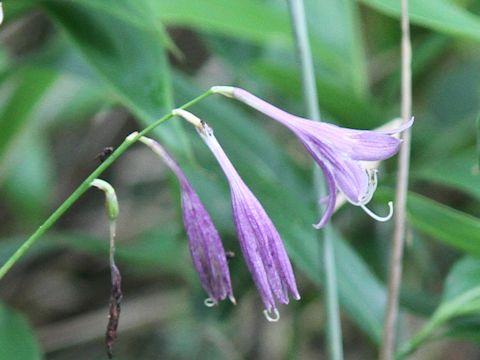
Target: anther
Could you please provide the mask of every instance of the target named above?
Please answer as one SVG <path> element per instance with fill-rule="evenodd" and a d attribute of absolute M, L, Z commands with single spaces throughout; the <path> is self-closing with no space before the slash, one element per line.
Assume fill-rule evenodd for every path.
<path fill-rule="evenodd" d="M 393 215 L 393 203 L 394 202 L 390 201 L 388 203 L 389 208 L 389 212 L 388 215 L 384 216 L 383 217 L 376 214 L 365 206 L 366 205 L 360 204 L 360 205 L 363 210 L 370 216 L 374 219 L 378 221 L 383 222 L 387 221 L 391 219 Z"/>
<path fill-rule="evenodd" d="M 263 312 L 265 317 L 266 317 L 267 321 L 272 322 L 278 322 L 280 318 L 280 314 L 278 310 L 279 309 L 273 308 L 275 309 L 271 310 L 270 311 L 265 309 Z"/>

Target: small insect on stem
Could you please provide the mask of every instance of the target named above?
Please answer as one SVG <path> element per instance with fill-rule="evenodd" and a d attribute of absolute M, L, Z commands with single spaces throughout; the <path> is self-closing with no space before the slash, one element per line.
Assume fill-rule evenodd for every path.
<path fill-rule="evenodd" d="M 110 146 L 111 147 L 105 147 L 98 155 L 97 153 L 96 159 L 99 159 L 102 164 L 113 152 L 114 150 L 114 148 Z"/>

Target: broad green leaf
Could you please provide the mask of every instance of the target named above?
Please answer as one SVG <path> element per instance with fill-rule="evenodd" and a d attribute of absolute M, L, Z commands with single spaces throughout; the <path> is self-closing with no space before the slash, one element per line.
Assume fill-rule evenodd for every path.
<path fill-rule="evenodd" d="M 340 86 L 338 82 L 330 79 L 317 77 L 317 85 L 320 105 L 324 113 L 324 118 L 334 117 L 341 125 L 346 126 L 360 128 L 372 128 L 380 125 L 386 122 L 384 113 L 373 99 L 364 100 L 355 95 L 350 89 Z M 277 64 L 259 62 L 253 66 L 251 70 L 260 77 L 268 81 L 269 84 L 282 94 L 299 98 L 301 97 L 301 85 L 297 71 L 292 67 L 280 66 Z"/>
<path fill-rule="evenodd" d="M 126 0 L 116 1 L 110 0 L 101 2 L 73 0 L 68 2 L 57 0 L 45 0 L 42 4 L 50 15 L 64 28 L 72 42 L 76 45 L 87 61 L 95 69 L 124 105 L 128 107 L 138 118 L 143 125 L 149 124 L 169 111 L 173 106 L 171 101 L 169 71 L 164 48 L 164 35 L 152 16 L 145 16 L 143 5 L 149 6 L 149 2 L 139 1 L 134 4 Z M 171 147 L 179 152 L 184 152 L 187 147 L 178 122 L 170 122 L 155 131 Z M 144 21 L 137 21 L 140 17 Z"/>
<path fill-rule="evenodd" d="M 208 31 L 217 31 L 230 36 L 243 38 L 251 41 L 260 42 L 274 41 L 291 44 L 292 41 L 288 17 L 273 7 L 261 2 L 249 0 L 232 0 L 227 3 L 223 0 L 204 0 L 200 2 L 185 0 L 178 0 L 174 2 L 166 0 L 154 1 L 153 6 L 160 17 L 166 24 L 185 25 Z"/>
<path fill-rule="evenodd" d="M 148 21 L 143 24 L 129 22 L 127 15 L 134 9 L 129 1 L 119 1 L 115 4 L 105 1 L 98 7 L 95 2 L 83 1 L 59 1 L 51 0 L 43 3 L 47 10 L 65 29 L 87 59 L 114 88 L 118 95 L 138 112 L 139 116 L 143 118 L 156 118 L 160 116 L 167 110 L 165 105 L 168 99 L 167 86 L 165 81 L 166 73 L 161 73 L 165 66 L 165 56 L 160 36 L 154 28 L 147 30 Z"/>
<path fill-rule="evenodd" d="M 16 360 L 20 359 L 25 360 L 38 360 L 42 358 L 42 356 L 37 342 L 31 328 L 22 315 L 0 302 L 0 355 L 2 360 Z"/>
<path fill-rule="evenodd" d="M 289 47 L 289 51 L 293 51 L 291 28 L 286 5 L 283 12 L 273 5 L 253 0 L 206 0 L 199 1 L 181 0 L 172 1 L 168 0 L 160 0 L 154 2 L 153 6 L 160 19 L 167 24 L 191 27 L 208 32 L 245 40 L 260 44 L 277 44 L 283 47 Z M 348 69 L 349 65 L 344 59 L 333 51 L 328 45 L 317 38 L 312 37 L 312 50 L 317 59 L 338 74 Z"/>
<path fill-rule="evenodd" d="M 443 302 L 446 302 L 467 291 L 480 285 L 480 259 L 472 257 L 465 257 L 456 262 L 450 271 L 445 282 L 443 294 Z"/>
<path fill-rule="evenodd" d="M 23 68 L 15 71 L 3 82 L 2 91 L 5 96 L 2 100 L 4 105 L 0 110 L 0 127 L 2 130 L 0 133 L 0 163 L 2 168 L 6 167 L 5 163 L 10 148 L 33 119 L 32 115 L 37 108 L 38 104 L 50 88 L 58 75 L 48 70 Z"/>
<path fill-rule="evenodd" d="M 408 199 L 407 209 L 409 222 L 420 231 L 444 243 L 457 249 L 473 255 L 480 256 L 480 219 L 465 213 L 441 204 L 437 202 L 416 194 L 410 193 Z"/>
<path fill-rule="evenodd" d="M 476 166 L 474 170 L 476 174 L 479 174 L 480 172 L 480 115 L 478 115 L 476 121 L 476 151 L 477 149 L 476 156 Z"/>
<path fill-rule="evenodd" d="M 410 21 L 414 24 L 420 25 L 431 29 L 458 37 L 464 37 L 477 40 L 480 40 L 480 18 L 456 5 L 450 1 L 442 0 L 411 0 L 409 3 L 409 9 Z M 363 3 L 387 15 L 391 16 L 400 17 L 401 11 L 401 2 L 394 0 L 358 0 Z"/>
<path fill-rule="evenodd" d="M 439 332 L 443 336 L 468 336 L 471 332 L 471 326 L 476 322 L 478 327 L 478 317 L 480 314 L 480 285 L 479 281 L 480 271 L 480 260 L 476 258 L 466 257 L 457 262 L 451 270 L 447 278 L 443 294 L 442 302 L 425 326 L 410 340 L 402 346 L 399 358 L 403 358 L 412 353 L 423 344 L 439 336 Z M 448 324 L 449 328 L 440 330 Z M 469 316 L 473 321 L 468 321 Z"/>
<path fill-rule="evenodd" d="M 17 212 L 18 218 L 22 220 L 27 224 L 38 224 L 45 217 L 54 189 L 52 186 L 53 174 L 53 170 L 52 157 L 44 138 L 32 136 L 27 142 L 23 141 L 16 152 L 14 161 L 10 172 L 7 176 L 4 189 L 6 198 L 11 208 Z"/>
<path fill-rule="evenodd" d="M 469 150 L 471 151 L 466 152 L 436 161 L 418 168 L 412 175 L 415 178 L 425 180 L 455 188 L 465 192 L 479 199 L 480 199 L 480 174 L 477 173 L 476 168 L 476 155 L 474 149 Z"/>
<path fill-rule="evenodd" d="M 381 342 L 383 329 L 383 320 L 385 311 L 386 299 L 386 291 L 384 287 L 368 267 L 364 260 L 357 255 L 352 247 L 341 237 L 339 233 L 335 233 L 334 248 L 336 259 L 338 291 L 341 304 L 355 321 L 375 343 L 379 344 Z"/>
<path fill-rule="evenodd" d="M 345 60 L 348 71 L 348 79 L 354 90 L 355 95 L 362 97 L 368 93 L 367 70 L 366 62 L 363 45 L 362 31 L 360 27 L 360 20 L 358 8 L 358 4 L 354 1 L 348 0 L 326 0 L 322 1 L 312 0 L 308 0 L 304 3 L 309 26 L 311 38 L 318 38 Z"/>
<path fill-rule="evenodd" d="M 4 18 L 4 23 L 7 23 L 12 20 L 22 15 L 28 11 L 33 7 L 33 0 L 3 0 Z"/>

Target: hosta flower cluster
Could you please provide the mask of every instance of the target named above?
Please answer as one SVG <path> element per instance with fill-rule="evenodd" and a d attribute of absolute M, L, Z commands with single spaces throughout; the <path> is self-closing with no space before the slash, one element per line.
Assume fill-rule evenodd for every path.
<path fill-rule="evenodd" d="M 380 221 L 388 220 L 392 214 L 392 206 L 390 202 L 390 213 L 384 217 L 373 214 L 366 206 L 372 197 L 377 185 L 376 170 L 368 169 L 364 166 L 364 161 L 377 161 L 387 159 L 398 152 L 401 141 L 392 135 L 411 127 L 413 120 L 396 129 L 389 131 L 372 131 L 348 129 L 325 123 L 316 122 L 292 115 L 264 101 L 242 89 L 230 87 L 213 87 L 214 92 L 236 99 L 265 114 L 285 126 L 295 134 L 321 169 L 325 177 L 329 191 L 328 198 L 321 200 L 327 203 L 326 211 L 315 227 L 320 228 L 326 224 L 333 214 L 336 201 L 337 191 L 341 191 L 349 202 L 362 208 L 370 215 Z M 230 185 L 233 215 L 241 250 L 262 300 L 267 318 L 272 321 L 278 319 L 277 302 L 287 304 L 291 295 L 295 299 L 300 299 L 291 264 L 280 236 L 274 225 L 258 200 L 241 178 L 214 135 L 213 130 L 203 121 L 185 110 L 177 109 L 172 114 L 182 117 L 192 123 L 218 162 Z M 143 138 L 141 140 L 161 156 L 179 180 L 181 188 L 183 219 L 189 241 L 189 246 L 194 266 L 199 275 L 203 287 L 209 296 L 208 303 L 213 305 L 228 297 L 231 301 L 235 302 L 232 289 L 226 254 L 215 226 L 199 197 L 178 165 L 168 153 L 154 140 Z"/>

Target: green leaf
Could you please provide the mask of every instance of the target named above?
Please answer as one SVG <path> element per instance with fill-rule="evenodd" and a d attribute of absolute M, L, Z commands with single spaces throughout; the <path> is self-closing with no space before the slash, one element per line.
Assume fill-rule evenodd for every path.
<path fill-rule="evenodd" d="M 338 290 L 339 288 L 339 297 L 342 305 L 348 312 L 360 327 L 376 344 L 380 344 L 382 338 L 383 326 L 383 320 L 385 311 L 386 299 L 386 292 L 385 288 L 372 272 L 364 260 L 358 256 L 353 248 L 341 237 L 339 233 L 334 232 L 334 248 L 336 259 Z"/>
<path fill-rule="evenodd" d="M 477 175 L 480 173 L 480 115 L 478 115 L 476 121 L 476 145 L 476 167 L 474 170 Z"/>
<path fill-rule="evenodd" d="M 334 117 L 340 123 L 344 126 L 359 128 L 370 128 L 381 125 L 385 122 L 385 115 L 380 107 L 375 103 L 374 99 L 369 99 L 365 100 L 360 98 L 353 93 L 351 89 L 341 86 L 338 81 L 317 77 L 317 84 L 321 109 L 329 115 Z M 250 68 L 255 74 L 267 80 L 269 84 L 282 94 L 297 98 L 301 97 L 300 91 L 301 85 L 296 68 L 263 62 L 259 62 Z M 344 99 L 348 99 L 347 103 Z"/>
<path fill-rule="evenodd" d="M 44 138 L 32 136 L 28 141 L 20 144 L 19 148 L 15 155 L 15 160 L 11 166 L 11 170 L 7 177 L 4 190 L 6 194 L 6 198 L 10 205 L 16 212 L 19 218 L 28 224 L 38 224 L 45 216 L 54 190 L 52 186 L 53 170 L 52 158 L 49 150 Z"/>
<path fill-rule="evenodd" d="M 478 322 L 478 317 L 480 314 L 480 286 L 478 281 L 480 274 L 480 260 L 475 258 L 465 257 L 457 262 L 451 270 L 447 278 L 443 295 L 442 301 L 438 308 L 427 323 L 415 336 L 402 346 L 399 356 L 399 358 L 403 358 L 413 352 L 426 342 L 432 340 L 439 332 L 442 327 L 450 323 L 450 327 L 443 331 L 443 336 L 471 336 L 471 329 L 472 321 L 468 321 L 469 316 L 474 322 Z M 459 320 L 455 324 L 454 319 Z"/>
<path fill-rule="evenodd" d="M 447 277 L 443 293 L 443 302 L 446 302 L 467 291 L 479 285 L 480 273 L 480 259 L 467 256 L 456 262 L 450 271 Z"/>
<path fill-rule="evenodd" d="M 326 0 L 322 1 L 312 0 L 308 0 L 304 2 L 311 37 L 317 38 L 324 43 L 346 62 L 349 82 L 354 90 L 355 95 L 361 97 L 368 94 L 367 68 L 362 35 L 362 30 L 360 26 L 360 19 L 357 2 L 349 0 Z"/>
<path fill-rule="evenodd" d="M 42 358 L 39 347 L 32 330 L 22 315 L 0 302 L 0 342 L 1 360 L 16 360 L 20 359 L 25 360 L 36 360 Z"/>
<path fill-rule="evenodd" d="M 174 1 L 164 0 L 154 1 L 154 5 L 157 15 L 167 24 L 183 25 L 209 31 L 218 32 L 228 36 L 237 37 L 260 43 L 272 41 L 291 44 L 292 42 L 288 17 L 273 7 L 261 2 L 250 0 L 230 0 L 227 7 L 224 0 L 205 0 L 199 1 L 179 0 Z"/>
<path fill-rule="evenodd" d="M 229 0 L 227 7 L 225 0 L 204 0 L 200 1 L 180 0 L 173 1 L 167 0 L 154 1 L 153 6 L 156 10 L 157 15 L 165 24 L 190 27 L 203 31 L 249 41 L 257 44 L 270 45 L 275 44 L 293 51 L 293 45 L 290 21 L 285 7 L 283 12 L 279 10 L 275 4 L 270 4 L 253 0 Z M 312 45 L 312 51 L 316 58 L 337 74 L 341 74 L 349 69 L 349 65 L 342 56 L 336 53 L 323 41 L 316 36 L 311 39 Z"/>
<path fill-rule="evenodd" d="M 0 133 L 0 161 L 8 161 L 4 158 L 10 153 L 10 148 L 33 119 L 32 115 L 37 108 L 38 104 L 50 88 L 57 75 L 51 71 L 39 69 L 21 68 L 13 72 L 2 85 L 8 92 L 8 88 L 12 89 L 8 95 L 5 104 L 2 108 L 0 114 L 0 127 L 2 130 Z M 5 166 L 4 162 L 1 166 Z"/>
<path fill-rule="evenodd" d="M 125 0 L 87 1 L 73 0 L 68 2 L 57 0 L 45 0 L 42 4 L 50 15 L 66 30 L 71 40 L 125 106 L 133 112 L 144 126 L 152 122 L 171 110 L 170 76 L 164 48 L 164 34 L 153 18 L 144 12 L 151 4 L 145 0 L 134 2 Z M 187 147 L 179 122 L 171 122 L 158 128 L 156 132 L 167 145 L 179 152 L 184 152 Z"/>
<path fill-rule="evenodd" d="M 415 170 L 412 175 L 415 178 L 425 180 L 455 188 L 465 192 L 479 199 L 480 199 L 480 175 L 476 171 L 476 158 L 475 149 L 470 149 L 472 150 L 463 153 L 445 158 L 435 162 L 431 162 L 424 165 Z"/>
<path fill-rule="evenodd" d="M 3 2 L 4 16 L 4 21 L 5 23 L 9 22 L 22 15 L 33 7 L 35 1 L 31 0 L 7 0 Z"/>
<path fill-rule="evenodd" d="M 409 11 L 410 21 L 414 24 L 420 25 L 437 31 L 442 32 L 458 37 L 464 37 L 477 40 L 480 40 L 480 18 L 452 3 L 445 0 L 409 0 Z M 387 15 L 399 18 L 401 13 L 401 2 L 394 0 L 358 0 L 363 3 Z"/>
<path fill-rule="evenodd" d="M 422 232 L 448 245 L 473 255 L 480 256 L 480 219 L 460 211 L 454 209 L 414 193 L 410 193 L 408 197 L 408 202 L 407 206 L 409 222 L 416 228 Z"/>

